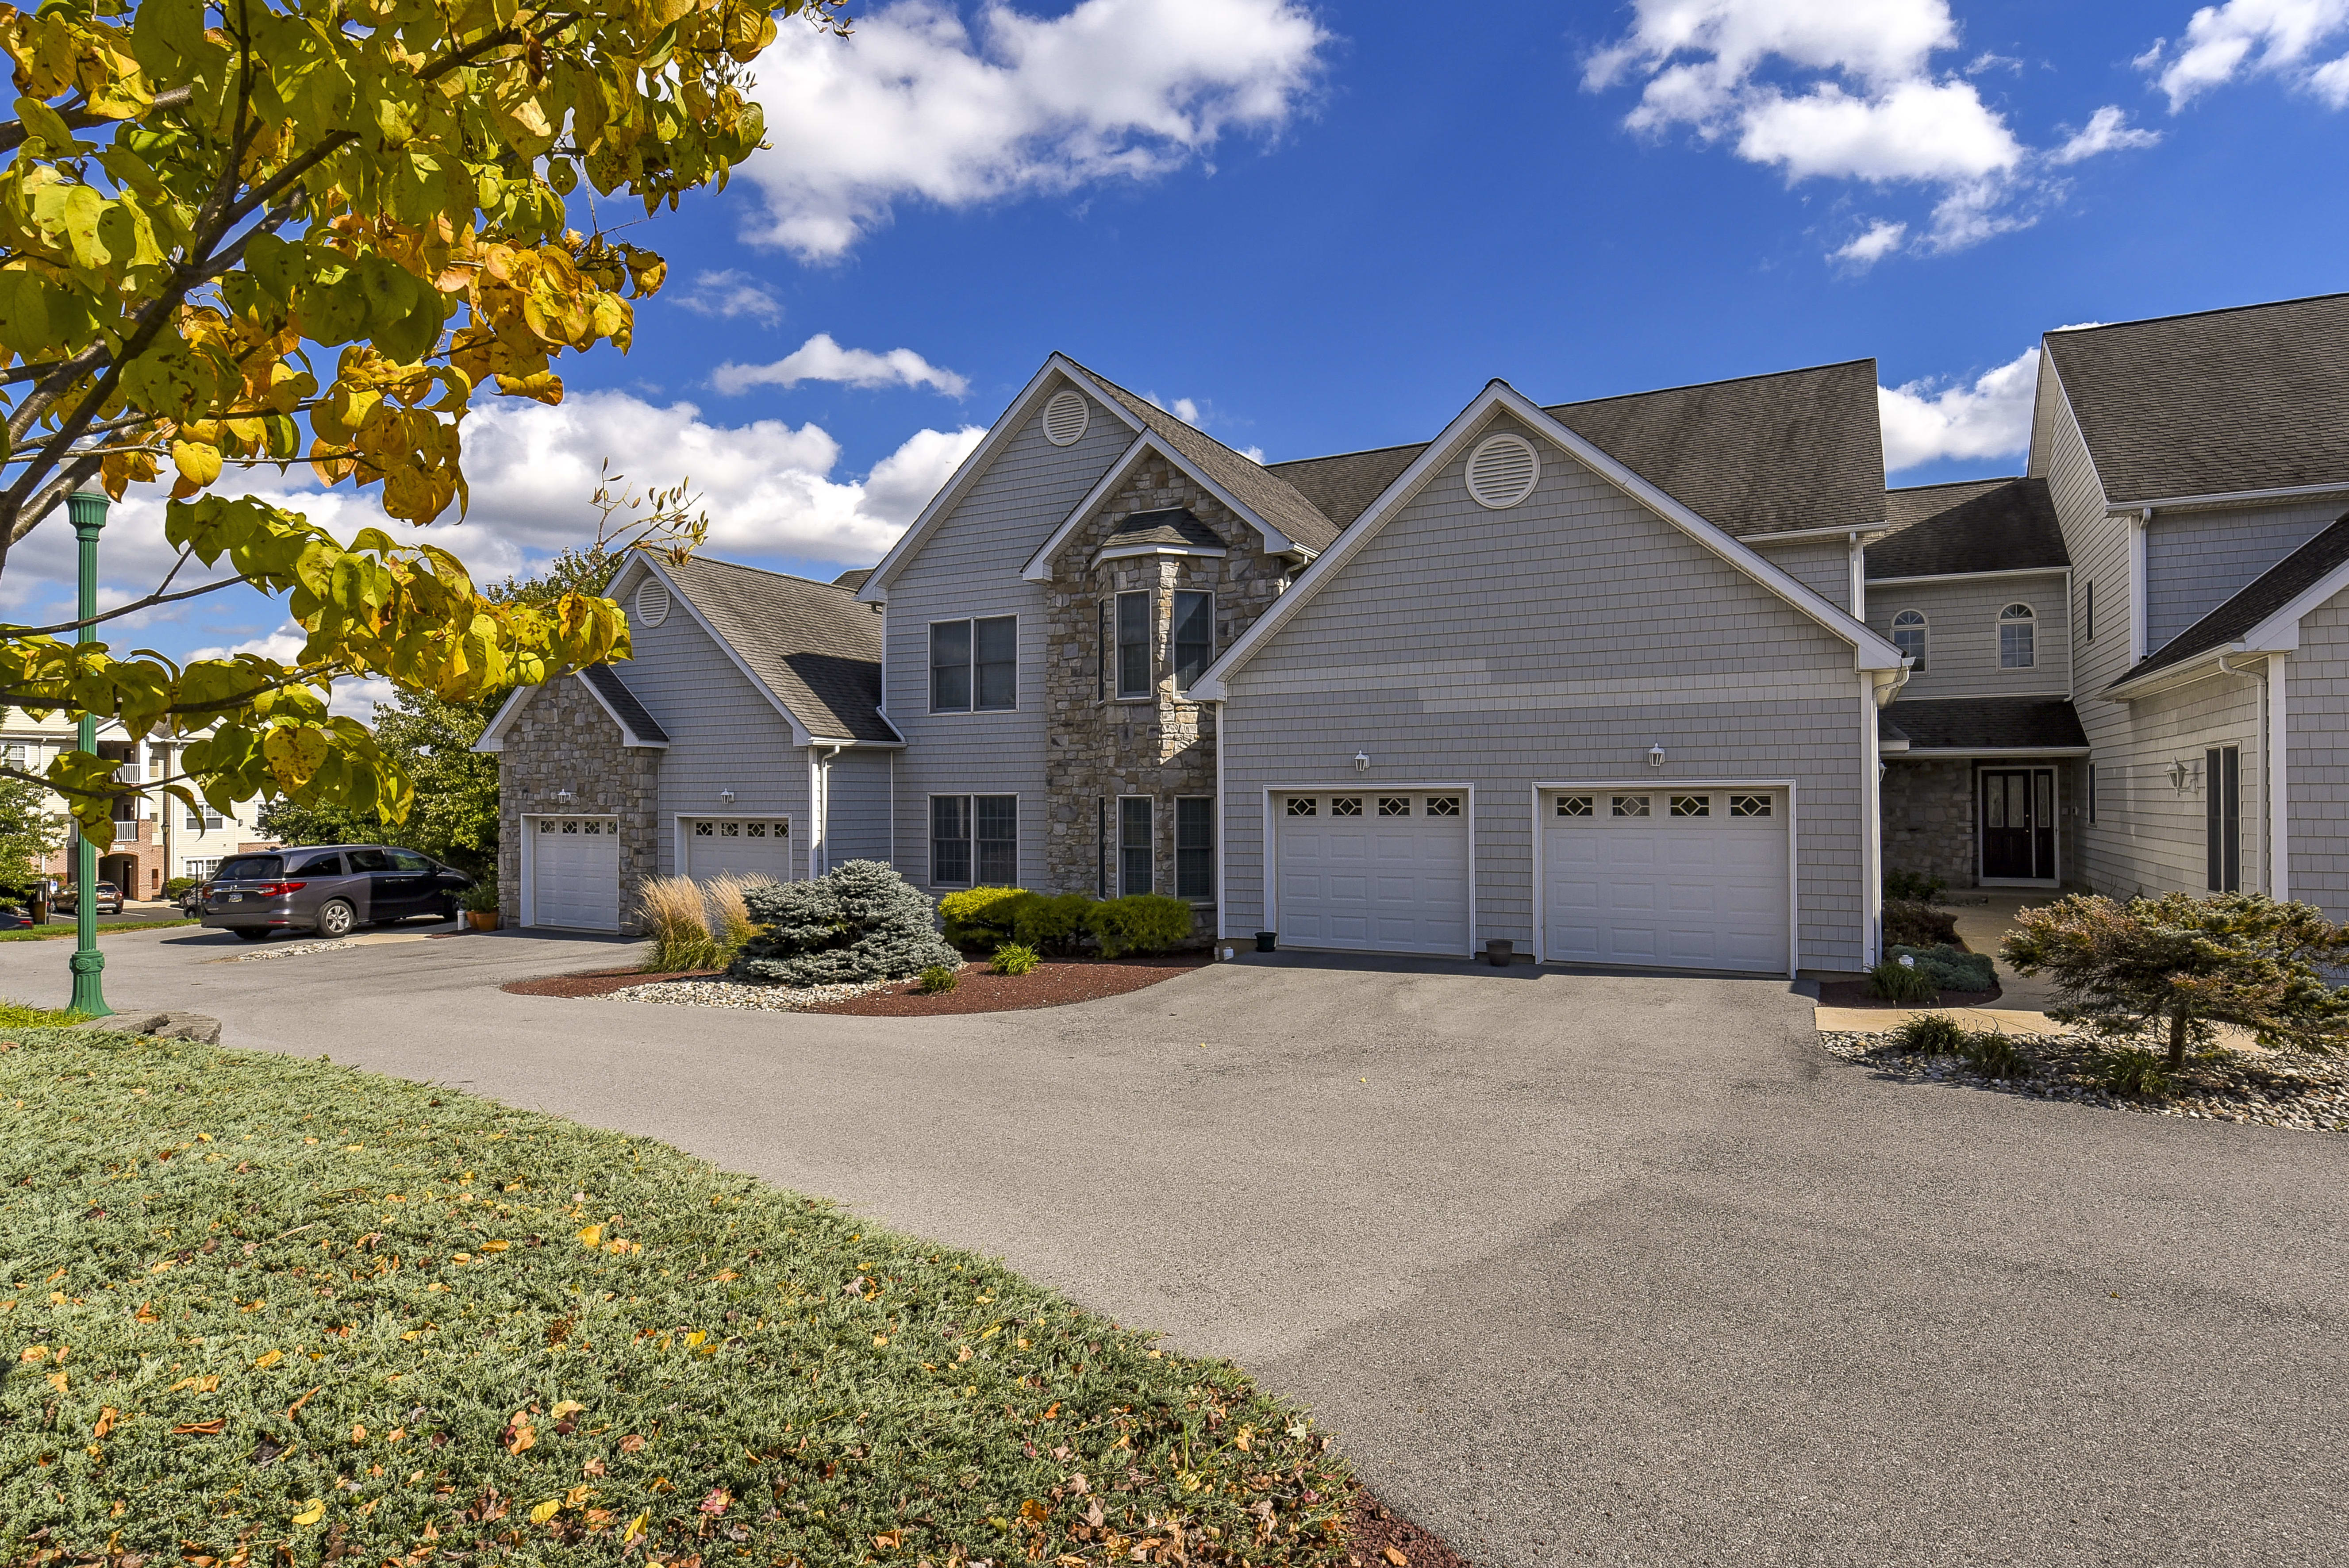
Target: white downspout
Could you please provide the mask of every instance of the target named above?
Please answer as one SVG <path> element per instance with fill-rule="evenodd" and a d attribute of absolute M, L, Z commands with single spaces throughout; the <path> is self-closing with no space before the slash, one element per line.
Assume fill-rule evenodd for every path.
<path fill-rule="evenodd" d="M 821 802 L 816 830 L 823 854 L 822 872 L 812 871 L 812 875 L 826 873 L 833 868 L 829 861 L 830 824 L 830 770 L 832 763 L 845 748 L 841 744 L 833 744 L 829 752 L 816 759 L 815 773 Z M 812 801 L 812 815 L 818 810 Z"/>
<path fill-rule="evenodd" d="M 2287 702 L 2288 665 L 2285 655 L 2271 652 L 2267 660 L 2267 705 L 2270 857 L 2269 882 L 2271 897 L 2282 902 L 2290 898 L 2290 840 Z"/>
<path fill-rule="evenodd" d="M 2130 519 L 2128 537 L 2128 564 L 2130 585 L 2130 665 L 2132 668 L 2147 656 L 2149 607 L 2147 602 L 2147 533 L 2154 513 L 2149 506 Z"/>

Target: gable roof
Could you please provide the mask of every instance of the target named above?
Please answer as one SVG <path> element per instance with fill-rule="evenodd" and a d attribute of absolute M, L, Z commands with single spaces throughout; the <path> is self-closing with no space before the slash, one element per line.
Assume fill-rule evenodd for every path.
<path fill-rule="evenodd" d="M 1225 547 L 1223 540 L 1197 520 L 1188 509 L 1175 508 L 1131 514 L 1123 519 L 1104 537 L 1101 548 L 1107 550 L 1161 545 L 1222 552 Z"/>
<path fill-rule="evenodd" d="M 2070 565 L 2059 522 L 2044 480 L 2006 477 L 1890 490 L 1886 497 L 1886 523 L 1895 531 L 1865 546 L 1866 577 L 1872 580 L 2040 569 L 2059 570 Z"/>
<path fill-rule="evenodd" d="M 2115 681 L 2109 690 L 2250 639 L 2253 633 L 2349 563 L 2349 513 L 2328 527 Z"/>
<path fill-rule="evenodd" d="M 677 562 L 639 556 L 647 569 L 658 573 L 688 603 L 703 624 L 732 653 L 741 667 L 800 723 L 812 739 L 897 744 L 903 740 L 881 712 L 882 617 L 847 588 L 696 555 Z"/>
<path fill-rule="evenodd" d="M 1268 471 L 1287 481 L 1340 529 L 1350 525 L 1425 448 L 1425 442 L 1381 449 L 1268 465 Z"/>
<path fill-rule="evenodd" d="M 2107 496 L 2116 504 L 2349 484 L 2349 293 L 2047 334 L 2043 340 Z"/>
<path fill-rule="evenodd" d="M 667 747 L 669 738 L 610 665 L 596 665 L 578 671 L 581 679 L 592 689 L 623 729 L 625 744 Z"/>
<path fill-rule="evenodd" d="M 1444 464 L 1460 453 L 1495 411 L 1504 412 L 1562 450 L 1827 631 L 1854 645 L 1857 670 L 1897 671 L 1904 665 L 1904 655 L 1877 634 L 1581 434 L 1530 402 L 1504 381 L 1492 381 L 1403 470 L 1325 553 L 1319 557 L 1194 683 L 1191 693 L 1201 700 L 1222 700 L 1227 694 L 1226 682 L 1384 527 Z"/>

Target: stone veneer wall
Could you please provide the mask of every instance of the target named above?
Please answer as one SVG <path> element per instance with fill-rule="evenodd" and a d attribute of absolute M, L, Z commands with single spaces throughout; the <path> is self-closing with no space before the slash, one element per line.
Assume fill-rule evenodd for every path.
<path fill-rule="evenodd" d="M 621 835 L 620 903 L 622 930 L 637 934 L 637 886 L 657 873 L 657 776 L 661 754 L 657 749 L 623 747 L 620 727 L 576 676 L 564 676 L 532 696 L 507 733 L 500 759 L 500 845 L 498 876 L 502 926 L 520 924 L 522 855 L 527 851 L 523 812 L 616 816 Z M 571 790 L 572 800 L 558 802 L 557 791 Z"/>
<path fill-rule="evenodd" d="M 1171 641 L 1174 591 L 1206 590 L 1216 593 L 1216 651 L 1227 648 L 1279 594 L 1294 569 L 1288 562 L 1264 554 L 1255 529 L 1160 459 L 1148 460 L 1054 560 L 1046 611 L 1046 689 L 1049 717 L 1047 891 L 1094 893 L 1100 890 L 1100 801 L 1110 799 L 1109 894 L 1116 895 L 1115 798 L 1144 794 L 1154 799 L 1154 888 L 1171 893 L 1174 885 L 1174 799 L 1216 793 L 1213 706 L 1181 700 L 1174 692 Z M 1151 698 L 1119 700 L 1101 678 L 1101 602 L 1120 592 L 1154 589 L 1154 661 L 1158 678 Z M 1227 553 L 1221 558 L 1171 554 L 1127 558 L 1090 564 L 1107 533 L 1132 513 L 1184 508 L 1223 541 Z M 1200 929 L 1213 932 L 1213 900 L 1197 904 Z"/>
<path fill-rule="evenodd" d="M 1974 779 L 1977 763 L 1968 758 L 1904 760 L 1888 758 L 1882 794 L 1882 866 L 1889 872 L 1908 871 L 1940 875 L 1951 888 L 1971 889 L 1979 885 L 1975 817 L 1979 797 Z M 2066 887 L 2085 886 L 2080 858 L 2085 814 L 2085 770 L 2077 759 L 2053 759 L 2057 777 L 2059 863 Z M 1996 766 L 2029 767 L 2045 765 L 2023 759 Z"/>

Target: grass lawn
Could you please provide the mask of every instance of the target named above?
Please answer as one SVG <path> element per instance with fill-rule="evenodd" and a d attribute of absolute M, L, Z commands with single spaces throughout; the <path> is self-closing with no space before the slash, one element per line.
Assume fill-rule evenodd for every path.
<path fill-rule="evenodd" d="M 245 1564 L 462 1561 L 752 1564 L 1199 1562 L 1343 1563 L 1350 1476 L 1320 1431 L 1226 1363 L 1179 1357 L 987 1260 L 888 1232 L 655 1143 L 316 1060 L 43 1027 L 57 1016 L 0 1009 L 0 1561 Z"/>
<path fill-rule="evenodd" d="M 20 942 L 72 938 L 78 934 L 76 926 L 68 924 L 20 929 L 0 934 L 0 942 Z M 96 928 L 99 934 L 126 931 L 159 930 L 197 924 L 197 919 L 100 922 Z"/>

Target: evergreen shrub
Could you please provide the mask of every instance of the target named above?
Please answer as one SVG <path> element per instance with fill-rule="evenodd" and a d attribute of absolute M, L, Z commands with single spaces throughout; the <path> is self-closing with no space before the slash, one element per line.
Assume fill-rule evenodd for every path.
<path fill-rule="evenodd" d="M 1930 946 L 1895 945 L 1889 949 L 1889 955 L 1896 960 L 1902 955 L 1911 956 L 1917 967 L 1930 975 L 1940 988 L 1977 993 L 1991 990 L 1996 984 L 1994 964 L 1988 954 L 1973 954 L 1945 944 Z"/>
<path fill-rule="evenodd" d="M 1874 995 L 1898 1003 L 1914 1005 L 1930 1005 L 1938 1000 L 1938 986 L 1930 973 L 1921 968 L 1903 965 L 1895 958 L 1888 957 L 1874 967 L 1869 973 L 1869 990 Z"/>
<path fill-rule="evenodd" d="M 1064 956 L 1073 953 L 1092 928 L 1091 916 L 1096 901 L 1080 892 L 1057 895 L 1032 895 L 1016 909 L 1013 934 L 1019 944 L 1044 954 Z"/>
<path fill-rule="evenodd" d="M 1192 908 L 1182 901 L 1157 894 L 1134 894 L 1094 904 L 1088 919 L 1103 957 L 1113 958 L 1131 953 L 1154 953 L 1165 951 L 1191 936 L 1193 926 Z"/>
<path fill-rule="evenodd" d="M 953 966 L 961 957 L 936 930 L 933 903 L 885 862 L 854 860 L 818 878 L 752 888 L 743 892 L 744 903 L 761 929 L 743 947 L 729 971 L 730 978 L 801 987 L 907 977 L 932 966 Z"/>
<path fill-rule="evenodd" d="M 1920 947 L 1957 944 L 1956 916 L 1949 911 L 1920 901 L 1888 900 L 1883 908 L 1883 932 L 1888 945 Z"/>
<path fill-rule="evenodd" d="M 1036 896 L 1025 890 L 1008 886 L 982 886 L 949 893 L 938 900 L 937 908 L 946 940 L 962 948 L 988 950 L 1015 938 L 1018 912 Z"/>

